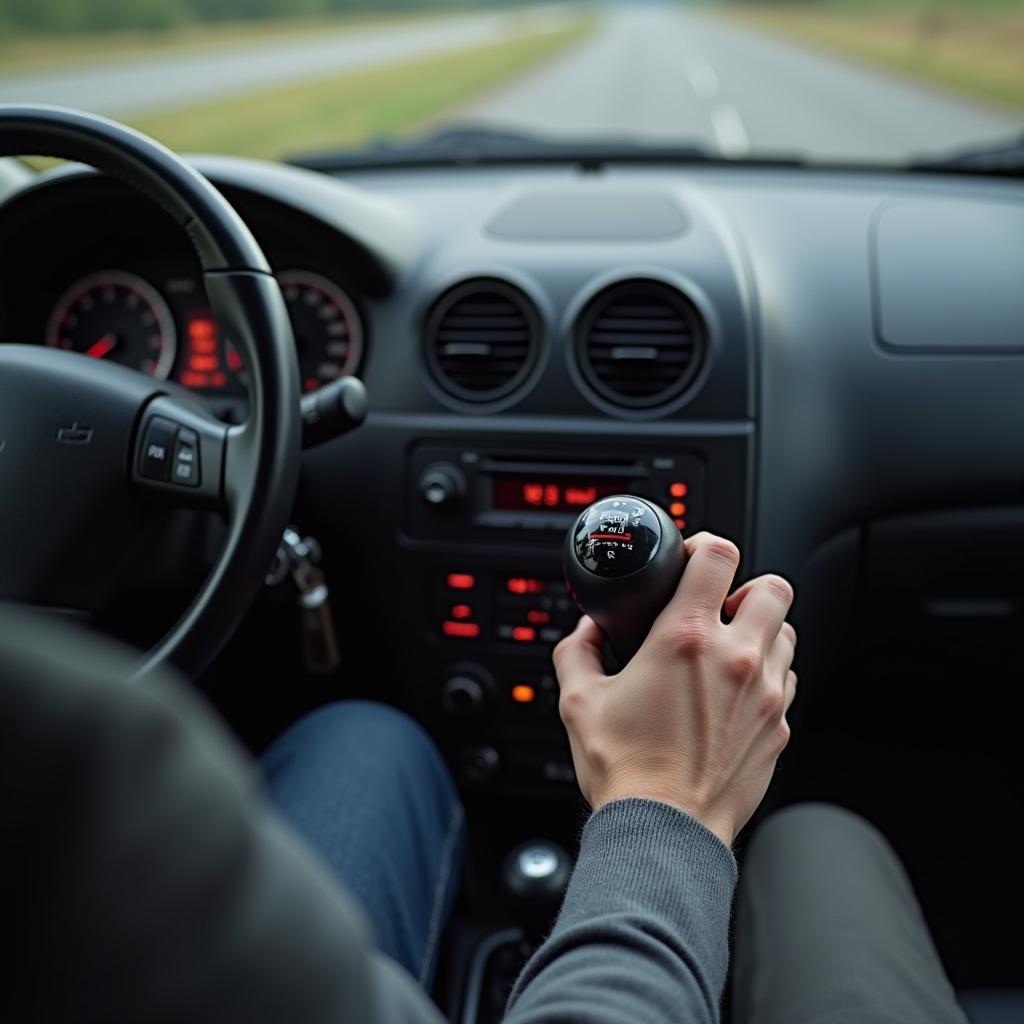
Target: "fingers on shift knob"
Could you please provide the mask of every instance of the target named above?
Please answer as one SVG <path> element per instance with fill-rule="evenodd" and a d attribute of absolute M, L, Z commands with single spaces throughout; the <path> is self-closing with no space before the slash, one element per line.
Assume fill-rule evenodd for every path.
<path fill-rule="evenodd" d="M 581 513 L 567 535 L 563 556 L 566 581 L 576 602 L 602 628 L 620 668 L 630 659 L 642 643 L 655 619 L 676 589 L 684 567 L 686 556 L 679 530 L 665 511 L 655 504 L 631 495 L 615 495 L 596 502 Z"/>

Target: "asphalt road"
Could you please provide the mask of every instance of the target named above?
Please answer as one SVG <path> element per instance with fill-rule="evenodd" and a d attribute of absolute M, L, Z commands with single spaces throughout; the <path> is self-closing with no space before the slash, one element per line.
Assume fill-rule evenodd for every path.
<path fill-rule="evenodd" d="M 1024 118 L 880 71 L 833 57 L 670 4 L 614 9 L 591 38 L 546 67 L 457 112 L 452 117 L 564 137 L 626 136 L 661 141 L 694 141 L 726 155 L 743 156 L 753 152 L 796 152 L 840 160 L 898 160 L 913 154 L 942 153 L 1024 131 Z"/>
<path fill-rule="evenodd" d="M 727 155 L 742 156 L 752 152 L 800 152 L 823 158 L 892 160 L 986 143 L 1024 130 L 1024 118 L 878 70 L 818 53 L 667 2 L 609 7 L 594 34 L 558 58 L 448 116 L 449 121 L 472 121 L 559 137 L 630 137 L 655 141 L 696 142 Z M 261 88 L 457 50 L 503 38 L 523 14 L 477 13 L 372 27 L 342 29 L 230 47 L 97 62 L 75 68 L 0 76 L 0 101 L 32 101 L 72 105 L 119 118 L 173 108 Z M 527 15 L 538 23 L 565 20 L 565 12 L 552 5 Z"/>

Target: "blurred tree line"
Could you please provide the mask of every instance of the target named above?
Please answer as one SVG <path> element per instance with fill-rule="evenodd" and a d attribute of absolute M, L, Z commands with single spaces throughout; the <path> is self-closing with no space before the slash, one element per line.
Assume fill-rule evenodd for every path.
<path fill-rule="evenodd" d="M 88 31 L 167 29 L 190 23 L 324 15 L 361 12 L 374 13 L 448 7 L 485 6 L 489 0 L 380 0 L 0 0 L 0 35 L 26 33 L 62 33 Z"/>

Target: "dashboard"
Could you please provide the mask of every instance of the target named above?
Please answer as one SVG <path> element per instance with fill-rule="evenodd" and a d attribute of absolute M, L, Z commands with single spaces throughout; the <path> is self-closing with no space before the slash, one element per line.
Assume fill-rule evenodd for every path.
<path fill-rule="evenodd" d="M 358 433 L 305 452 L 295 523 L 321 541 L 345 657 L 345 675 L 402 704 L 429 725 L 465 788 L 531 794 L 573 793 L 572 769 L 556 713 L 549 650 L 576 619 L 561 578 L 559 545 L 577 510 L 601 496 L 627 490 L 662 504 L 684 534 L 707 528 L 734 539 L 745 553 L 744 576 L 772 568 L 797 580 L 797 620 L 825 639 L 850 612 L 839 595 L 857 591 L 884 552 L 892 579 L 904 559 L 915 583 L 902 599 L 922 617 L 940 596 L 947 606 L 1024 585 L 1004 547 L 981 550 L 971 574 L 952 575 L 911 543 L 893 543 L 908 516 L 935 516 L 934 544 L 970 535 L 973 511 L 1000 508 L 1005 536 L 1024 536 L 1024 196 L 1013 181 L 870 172 L 727 167 L 573 166 L 368 170 L 340 177 L 243 160 L 198 157 L 194 164 L 220 187 L 249 224 L 278 276 L 291 314 L 305 390 L 350 372 L 365 380 L 372 412 Z M 118 361 L 192 391 L 227 420 L 245 416 L 245 369 L 210 315 L 190 246 L 159 209 L 98 174 L 65 167 L 25 184 L 0 206 L 0 341 L 50 344 Z M 826 678 L 831 650 L 825 641 L 802 652 L 810 675 Z M 368 509 L 352 501 L 356 493 L 374 496 Z"/>
<path fill-rule="evenodd" d="M 146 278 L 134 271 L 105 267 L 76 280 L 60 295 L 48 317 L 43 343 L 96 359 L 108 359 L 162 380 L 171 380 L 191 390 L 212 395 L 245 396 L 246 375 L 239 352 L 221 334 L 197 276 L 151 274 Z M 313 271 L 289 267 L 276 275 L 287 305 L 295 339 L 303 392 L 310 392 L 338 377 L 358 372 L 363 346 L 362 322 L 353 301 L 338 284 Z"/>

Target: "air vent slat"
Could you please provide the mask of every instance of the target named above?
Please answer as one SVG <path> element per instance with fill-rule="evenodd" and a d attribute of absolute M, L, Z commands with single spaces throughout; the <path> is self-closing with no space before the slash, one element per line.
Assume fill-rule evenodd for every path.
<path fill-rule="evenodd" d="M 539 340 L 539 320 L 529 300 L 513 286 L 497 280 L 479 279 L 458 285 L 443 295 L 434 306 L 426 324 L 425 352 L 428 365 L 437 383 L 449 394 L 464 401 L 491 402 L 508 396 L 523 384 L 535 365 Z"/>
<path fill-rule="evenodd" d="M 597 321 L 595 327 L 599 331 L 628 332 L 652 332 L 685 333 L 688 326 L 683 320 L 674 318 L 651 318 L 616 316 L 604 316 Z"/>
<path fill-rule="evenodd" d="M 636 280 L 618 284 L 598 295 L 583 312 L 577 329 L 576 352 L 583 377 L 599 396 L 621 407 L 637 409 L 654 408 L 665 404 L 684 392 L 698 372 L 703 349 L 703 322 L 693 304 L 676 289 L 659 282 Z"/>

